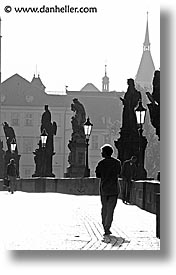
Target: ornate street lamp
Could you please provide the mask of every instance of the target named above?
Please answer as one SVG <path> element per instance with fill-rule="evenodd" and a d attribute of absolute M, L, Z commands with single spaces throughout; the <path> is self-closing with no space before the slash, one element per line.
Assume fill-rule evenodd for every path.
<path fill-rule="evenodd" d="M 138 106 L 135 110 L 136 115 L 137 123 L 140 127 L 141 128 L 145 121 L 146 112 L 146 108 L 143 107 L 142 102 L 143 101 L 139 100 Z"/>
<path fill-rule="evenodd" d="M 143 161 L 143 157 L 142 142 L 142 138 L 145 138 L 142 136 L 143 130 L 143 128 L 142 128 L 145 121 L 146 112 L 146 108 L 143 107 L 142 102 L 140 99 L 137 108 L 135 110 L 136 117 L 138 126 L 139 138 L 139 161 L 138 165 L 139 171 L 138 176 L 142 179 L 146 177 L 146 172 L 144 168 Z"/>
<path fill-rule="evenodd" d="M 84 124 L 84 131 L 86 138 L 86 164 L 85 168 L 84 177 L 89 177 L 90 175 L 90 170 L 88 164 L 88 151 L 89 141 L 93 125 L 90 121 L 89 117 L 88 117 L 86 122 Z"/>
<path fill-rule="evenodd" d="M 43 158 L 42 156 L 41 171 L 41 176 L 45 177 L 46 171 L 46 144 L 48 135 L 45 129 L 43 129 L 43 130 L 40 137 L 41 138 L 42 152 Z"/>
<path fill-rule="evenodd" d="M 16 147 L 17 145 L 15 139 L 13 138 L 10 144 L 11 152 L 11 153 L 15 153 Z"/>
<path fill-rule="evenodd" d="M 46 146 L 47 139 L 48 135 L 45 129 L 43 129 L 43 130 L 40 137 L 41 139 L 42 148 L 45 148 Z"/>

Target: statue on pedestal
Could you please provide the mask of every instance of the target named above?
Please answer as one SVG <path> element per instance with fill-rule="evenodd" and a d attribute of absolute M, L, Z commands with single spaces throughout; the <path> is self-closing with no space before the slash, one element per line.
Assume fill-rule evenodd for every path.
<path fill-rule="evenodd" d="M 57 125 L 55 121 L 52 124 L 51 119 L 51 113 L 48 108 L 48 105 L 45 105 L 45 111 L 42 115 L 41 122 L 41 134 L 43 131 L 43 129 L 45 129 L 48 135 L 47 139 L 46 148 L 48 152 L 53 153 L 54 151 L 54 147 L 53 136 L 56 135 L 57 131 Z"/>
<path fill-rule="evenodd" d="M 3 125 L 4 132 L 5 134 L 6 140 L 8 151 L 11 151 L 11 142 L 14 140 L 16 143 L 16 138 L 14 130 L 11 126 L 8 126 L 10 125 L 6 122 L 4 122 Z M 16 144 L 15 152 L 18 154 L 17 143 Z"/>
<path fill-rule="evenodd" d="M 34 156 L 34 160 L 36 165 L 35 173 L 31 176 L 36 177 L 42 176 L 49 177 L 55 177 L 55 176 L 52 172 L 52 158 L 55 153 L 54 150 L 54 135 L 56 135 L 57 131 L 57 125 L 55 121 L 52 124 L 51 119 L 51 113 L 48 108 L 48 105 L 45 105 L 45 110 L 43 114 L 42 113 L 40 132 L 41 130 L 41 135 L 44 129 L 45 130 L 47 134 L 47 138 L 46 145 L 43 149 L 41 141 L 41 139 L 38 144 L 39 148 L 35 150 L 36 151 L 32 153 L 36 156 Z"/>
<path fill-rule="evenodd" d="M 13 128 L 14 127 L 8 126 L 10 125 L 6 122 L 4 122 L 3 125 L 4 132 L 5 134 L 7 147 L 7 151 L 5 153 L 5 177 L 6 175 L 6 168 L 11 158 L 13 158 L 15 160 L 17 171 L 17 175 L 19 178 L 19 160 L 21 156 L 21 155 L 18 154 L 18 150 L 16 138 L 15 132 Z M 11 150 L 11 144 L 13 140 L 16 144 L 15 150 L 13 153 Z"/>
<path fill-rule="evenodd" d="M 82 103 L 80 103 L 78 99 L 74 97 L 72 105 L 71 103 L 71 110 L 76 113 L 75 114 L 71 119 L 72 129 L 73 130 L 72 134 L 71 139 L 69 142 L 68 147 L 70 151 L 68 158 L 68 163 L 71 165 L 67 168 L 67 172 L 65 173 L 65 177 L 80 177 L 84 175 L 85 165 L 85 150 L 86 146 L 84 128 L 84 124 L 86 121 L 86 114 L 85 109 Z"/>
<path fill-rule="evenodd" d="M 146 94 L 151 103 L 149 104 L 147 104 L 149 110 L 151 123 L 152 125 L 156 130 L 156 134 L 160 141 L 160 71 L 158 70 L 157 69 L 154 73 L 153 81 L 152 83 L 153 87 L 153 91 L 151 95 L 149 92 L 146 92 Z"/>
<path fill-rule="evenodd" d="M 137 158 L 137 166 L 142 163 L 142 168 L 138 169 L 143 171 L 143 178 L 146 178 L 146 172 L 143 166 L 144 166 L 144 161 L 145 149 L 147 144 L 147 140 L 146 139 L 139 131 L 135 112 L 135 108 L 137 107 L 139 100 L 141 100 L 141 92 L 137 91 L 135 87 L 134 80 L 130 78 L 127 81 L 128 86 L 127 91 L 124 96 L 124 98 L 120 98 L 123 104 L 122 123 L 122 125 L 120 133 L 120 138 L 114 142 L 115 145 L 118 150 L 118 157 L 121 161 L 122 163 L 127 160 L 131 158 L 132 156 L 136 156 Z M 140 147 L 140 153 L 139 150 L 139 145 Z"/>
<path fill-rule="evenodd" d="M 73 133 L 72 134 L 72 140 L 76 140 L 77 138 L 81 138 L 85 139 L 84 128 L 84 124 L 86 120 L 86 114 L 85 109 L 83 105 L 83 103 L 82 105 L 76 97 L 75 99 L 74 97 L 73 102 L 71 105 L 71 110 L 76 113 L 75 114 L 72 118 L 72 121 L 71 119 Z"/>
<path fill-rule="evenodd" d="M 122 130 L 124 130 L 130 133 L 136 133 L 137 131 L 137 123 L 136 118 L 135 111 L 134 111 L 137 106 L 138 103 L 141 98 L 141 93 L 135 89 L 134 79 L 128 79 L 127 81 L 128 87 L 127 91 L 124 96 L 124 98 L 119 97 L 124 106 L 123 110 L 122 119 Z"/>

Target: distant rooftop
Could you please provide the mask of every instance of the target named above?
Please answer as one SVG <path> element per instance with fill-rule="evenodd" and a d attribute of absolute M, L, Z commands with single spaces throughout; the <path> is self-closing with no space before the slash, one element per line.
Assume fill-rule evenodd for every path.
<path fill-rule="evenodd" d="M 91 83 L 87 83 L 80 91 L 85 92 L 100 92 L 100 91 L 95 85 Z"/>

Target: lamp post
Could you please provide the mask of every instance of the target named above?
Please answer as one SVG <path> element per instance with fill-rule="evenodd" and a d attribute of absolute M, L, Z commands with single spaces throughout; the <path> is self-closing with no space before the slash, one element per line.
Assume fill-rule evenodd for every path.
<path fill-rule="evenodd" d="M 13 138 L 10 144 L 11 152 L 13 155 L 15 153 L 16 147 L 17 145 L 15 139 Z"/>
<path fill-rule="evenodd" d="M 146 172 L 143 166 L 143 157 L 142 142 L 142 138 L 145 138 L 142 136 L 143 130 L 143 125 L 145 121 L 146 112 L 146 108 L 143 107 L 141 99 L 140 98 L 137 108 L 135 110 L 136 117 L 138 126 L 139 138 L 139 165 L 138 163 L 139 171 L 139 177 L 142 178 L 140 179 L 145 178 Z"/>
<path fill-rule="evenodd" d="M 48 135 L 45 129 L 44 128 L 40 136 L 42 148 L 43 158 L 43 160 L 41 164 L 41 176 L 45 176 L 46 160 L 46 144 Z"/>
<path fill-rule="evenodd" d="M 84 131 L 86 138 L 86 164 L 85 168 L 84 177 L 89 177 L 90 175 L 90 171 L 88 163 L 88 151 L 89 141 L 93 125 L 90 121 L 89 117 L 88 117 L 86 122 L 84 124 Z"/>

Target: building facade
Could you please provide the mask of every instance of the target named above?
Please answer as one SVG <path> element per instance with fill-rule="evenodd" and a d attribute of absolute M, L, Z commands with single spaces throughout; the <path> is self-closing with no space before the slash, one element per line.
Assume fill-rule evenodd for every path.
<path fill-rule="evenodd" d="M 3 142 L 3 149 L 7 151 L 5 136 L 3 130 L 2 123 L 7 122 L 14 130 L 16 135 L 18 150 L 21 156 L 20 161 L 20 177 L 25 178 L 31 177 L 35 169 L 34 157 L 33 153 L 38 146 L 40 135 L 41 117 L 44 110 L 44 106 L 48 105 L 51 112 L 52 118 L 57 124 L 57 133 L 54 137 L 54 148 L 55 154 L 53 158 L 53 172 L 56 177 L 64 177 L 68 163 L 68 156 L 69 152 L 68 145 L 72 132 L 71 118 L 74 114 L 71 110 L 71 105 L 73 98 L 78 98 L 80 102 L 85 106 L 86 114 L 90 119 L 93 124 L 93 128 L 89 143 L 89 163 L 91 176 L 95 175 L 95 169 L 97 162 L 101 159 L 100 148 L 104 143 L 109 143 L 113 144 L 121 124 L 121 110 L 122 106 L 119 97 L 122 95 L 117 92 L 100 91 L 91 83 L 86 84 L 80 91 L 67 91 L 65 95 L 47 94 L 44 86 L 39 75 L 33 77 L 31 82 L 25 79 L 19 75 L 15 74 L 0 84 L 0 99 L 1 103 L 0 114 L 1 125 L 0 134 L 0 138 Z M 117 153 L 115 150 L 114 154 L 115 158 Z"/>

